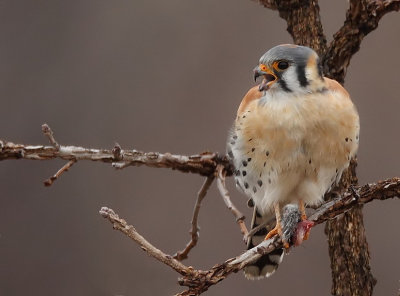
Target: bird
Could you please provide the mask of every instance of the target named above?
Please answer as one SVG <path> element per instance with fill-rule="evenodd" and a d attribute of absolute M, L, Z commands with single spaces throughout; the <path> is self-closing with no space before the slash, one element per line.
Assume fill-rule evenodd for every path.
<path fill-rule="evenodd" d="M 355 157 L 359 143 L 359 114 L 348 93 L 337 81 L 324 77 L 320 59 L 317 53 L 309 47 L 291 44 L 282 44 L 272 48 L 262 55 L 254 71 L 254 80 L 261 78 L 261 82 L 249 90 L 240 103 L 235 120 L 227 140 L 227 154 L 233 166 L 236 185 L 249 199 L 249 204 L 254 206 L 254 212 L 251 224 L 252 229 L 266 222 L 276 221 L 274 228 L 261 227 L 248 241 L 248 249 L 277 234 L 283 237 L 282 222 L 282 211 L 286 205 L 292 205 L 300 214 L 299 221 L 306 221 L 307 217 L 305 209 L 306 205 L 315 206 L 321 203 L 326 192 L 339 181 L 343 172 L 349 165 L 351 158 Z M 259 279 L 267 277 L 274 273 L 284 256 L 284 249 L 277 249 L 244 268 L 245 277 L 249 279 Z M 283 239 L 284 247 L 289 248 L 288 239 Z"/>

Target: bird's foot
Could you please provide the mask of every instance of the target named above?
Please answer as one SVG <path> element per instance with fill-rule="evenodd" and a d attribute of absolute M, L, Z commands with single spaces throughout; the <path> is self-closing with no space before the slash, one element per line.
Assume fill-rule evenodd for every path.
<path fill-rule="evenodd" d="M 279 224 L 278 224 L 266 235 L 265 240 L 267 240 L 278 234 L 282 239 L 283 245 L 286 250 L 289 249 L 289 244 L 283 237 L 282 229 L 281 228 Z"/>

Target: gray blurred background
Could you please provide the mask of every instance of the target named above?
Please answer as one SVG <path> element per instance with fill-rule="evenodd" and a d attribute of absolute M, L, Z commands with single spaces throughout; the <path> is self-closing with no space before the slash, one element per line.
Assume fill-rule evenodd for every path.
<path fill-rule="evenodd" d="M 277 14 L 249 0 L 199 1 L 184 0 L 128 1 L 59 1 L 55 0 L 31 1 L 1 0 L 0 8 L 0 138 L 27 144 L 48 144 L 41 132 L 41 123 L 48 122 L 60 143 L 97 148 L 112 148 L 117 141 L 125 148 L 183 154 L 194 154 L 206 150 L 224 152 L 226 136 L 242 97 L 253 84 L 252 71 L 262 53 L 274 45 L 291 42 L 285 23 Z M 101 205 L 113 208 L 156 246 L 171 254 L 186 245 L 192 210 L 197 192 L 203 181 L 202 177 L 163 169 L 133 168 L 117 171 L 102 163 L 80 162 L 48 189 L 41 182 L 56 172 L 65 162 L 56 161 L 5 161 L 0 163 L 0 295 L 171 295 L 182 290 L 176 283 L 178 274 L 148 256 L 126 237 L 113 229 L 98 213 Z M 379 27 L 364 40 L 360 52 L 352 59 L 345 85 L 359 109 L 362 130 L 358 172 L 361 184 L 399 175 L 399 86 L 400 14 L 393 13 L 384 17 Z M 314 228 L 309 240 L 286 257 L 278 272 L 269 279 L 254 282 L 245 280 L 241 273 L 233 275 L 204 294 L 211 295 L 329 295 L 331 287 L 329 261 L 324 226 Z M 397 295 L 400 284 L 399 200 L 374 201 L 365 207 L 365 223 L 372 259 L 372 270 L 378 281 L 374 295 Z M 202 270 L 240 253 L 244 248 L 238 228 L 231 214 L 225 207 L 214 185 L 205 200 L 200 215 L 201 234 L 199 243 L 185 263 Z M 323 23 L 329 40 L 344 20 L 347 1 L 325 1 L 320 2 Z M 229 182 L 233 201 L 250 217 L 243 198 Z"/>

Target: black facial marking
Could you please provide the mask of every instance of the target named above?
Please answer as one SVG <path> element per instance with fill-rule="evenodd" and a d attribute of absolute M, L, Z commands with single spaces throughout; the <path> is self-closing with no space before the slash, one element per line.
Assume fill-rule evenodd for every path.
<path fill-rule="evenodd" d="M 246 167 L 248 163 L 247 162 L 246 160 L 243 160 L 242 163 L 244 167 Z"/>
<path fill-rule="evenodd" d="M 296 69 L 298 80 L 300 84 L 302 87 L 306 87 L 309 83 L 309 82 L 306 77 L 305 72 L 305 64 L 299 64 Z"/>
<path fill-rule="evenodd" d="M 245 182 L 244 185 L 247 190 L 249 186 L 247 182 Z"/>
<path fill-rule="evenodd" d="M 237 139 L 237 135 L 235 135 L 232 137 L 235 141 Z"/>
<path fill-rule="evenodd" d="M 312 160 L 310 158 L 309 160 L 309 164 L 311 164 Z"/>
<path fill-rule="evenodd" d="M 247 203 L 247 206 L 251 208 L 254 207 L 254 203 L 253 199 L 250 198 Z"/>
<path fill-rule="evenodd" d="M 269 151 L 266 151 L 266 156 L 269 156 Z"/>
<path fill-rule="evenodd" d="M 263 181 L 259 180 L 257 182 L 260 187 L 261 187 L 263 183 L 261 182 Z"/>
<path fill-rule="evenodd" d="M 234 152 L 230 151 L 229 150 L 228 155 L 231 159 L 232 158 L 234 157 L 233 154 L 233 153 Z"/>
<path fill-rule="evenodd" d="M 292 90 L 287 86 L 286 82 L 282 79 L 281 79 L 279 80 L 278 81 L 278 82 L 281 86 L 284 91 L 288 92 L 292 92 Z"/>
<path fill-rule="evenodd" d="M 345 141 L 348 142 L 349 138 L 348 139 L 346 136 Z"/>
<path fill-rule="evenodd" d="M 256 193 L 257 191 L 256 187 L 254 185 L 253 187 L 253 192 Z"/>
<path fill-rule="evenodd" d="M 249 163 L 252 159 L 253 158 L 248 158 L 247 160 Z"/>
<path fill-rule="evenodd" d="M 247 173 L 244 169 L 244 171 L 242 171 L 242 175 L 245 176 L 247 175 Z"/>
<path fill-rule="evenodd" d="M 231 141 L 230 143 L 231 145 L 235 145 L 235 141 Z"/>
<path fill-rule="evenodd" d="M 236 176 L 239 176 L 240 175 L 240 171 L 238 170 L 236 170 L 235 173 Z"/>
<path fill-rule="evenodd" d="M 253 149 L 250 151 L 254 152 L 255 150 L 255 148 L 251 148 Z"/>
<path fill-rule="evenodd" d="M 253 140 L 251 137 L 248 141 L 249 141 L 249 142 Z"/>
<path fill-rule="evenodd" d="M 266 166 L 266 162 L 264 162 L 263 166 L 265 167 Z"/>

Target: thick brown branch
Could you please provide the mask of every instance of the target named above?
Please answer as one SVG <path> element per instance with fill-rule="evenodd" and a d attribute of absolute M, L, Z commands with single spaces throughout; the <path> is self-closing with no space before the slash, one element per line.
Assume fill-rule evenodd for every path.
<path fill-rule="evenodd" d="M 259 0 L 258 2 L 265 7 L 275 10 L 278 10 L 280 17 L 287 21 L 287 30 L 293 38 L 295 44 L 308 46 L 316 50 L 318 54 L 323 54 L 326 50 L 327 42 L 324 34 L 319 11 L 318 0 Z"/>
<path fill-rule="evenodd" d="M 229 162 L 225 156 L 220 156 L 216 153 L 206 152 L 196 155 L 187 156 L 181 155 L 174 155 L 169 153 L 145 152 L 134 150 L 124 150 L 116 151 L 116 147 L 112 150 L 99 149 L 95 149 L 73 146 L 64 146 L 60 145 L 58 149 L 52 146 L 34 145 L 15 144 L 11 142 L 0 140 L 0 161 L 4 160 L 13 159 L 46 160 L 59 158 L 59 159 L 80 161 L 85 160 L 97 161 L 109 163 L 113 163 L 115 168 L 120 168 L 121 163 L 125 166 L 146 166 L 158 168 L 168 168 L 185 172 L 189 172 L 207 176 L 213 175 L 217 165 L 222 165 L 227 173 L 228 176 L 232 174 L 232 168 Z"/>
<path fill-rule="evenodd" d="M 113 224 L 114 228 L 124 233 L 136 242 L 144 250 L 151 256 L 169 266 L 184 276 L 179 281 L 180 285 L 189 287 L 189 289 L 177 295 L 199 295 L 205 291 L 211 286 L 223 280 L 233 272 L 237 272 L 242 269 L 248 264 L 255 261 L 263 255 L 269 253 L 278 248 L 282 248 L 282 240 L 277 236 L 263 242 L 259 245 L 234 258 L 230 258 L 221 264 L 218 264 L 209 270 L 204 271 L 200 270 L 196 270 L 186 266 L 161 251 L 152 245 L 139 234 L 137 232 L 134 227 L 128 224 L 110 209 L 103 207 L 99 213 Z M 358 207 L 375 199 L 382 200 L 396 197 L 400 198 L 400 178 L 394 178 L 373 184 L 369 184 L 346 191 L 342 196 L 327 202 L 320 206 L 308 219 L 317 225 L 332 219 L 355 207 Z"/>
<path fill-rule="evenodd" d="M 387 13 L 394 11 L 399 11 L 400 7 L 400 0 L 351 0 L 349 8 L 346 14 L 346 19 L 344 24 L 334 36 L 333 40 L 330 44 L 323 61 L 324 74 L 342 83 L 344 82 L 344 78 L 352 56 L 360 49 L 360 45 L 363 39 L 367 34 L 376 29 L 381 18 Z"/>
<path fill-rule="evenodd" d="M 193 211 L 193 215 L 191 223 L 191 228 L 190 235 L 191 233 L 191 238 L 190 242 L 186 245 L 185 249 L 181 251 L 178 251 L 174 256 L 174 258 L 180 261 L 185 259 L 189 256 L 188 255 L 192 248 L 196 246 L 199 237 L 198 216 L 200 211 L 201 203 L 205 196 L 214 179 L 214 176 L 211 176 L 207 177 L 198 194 L 195 206 Z"/>

